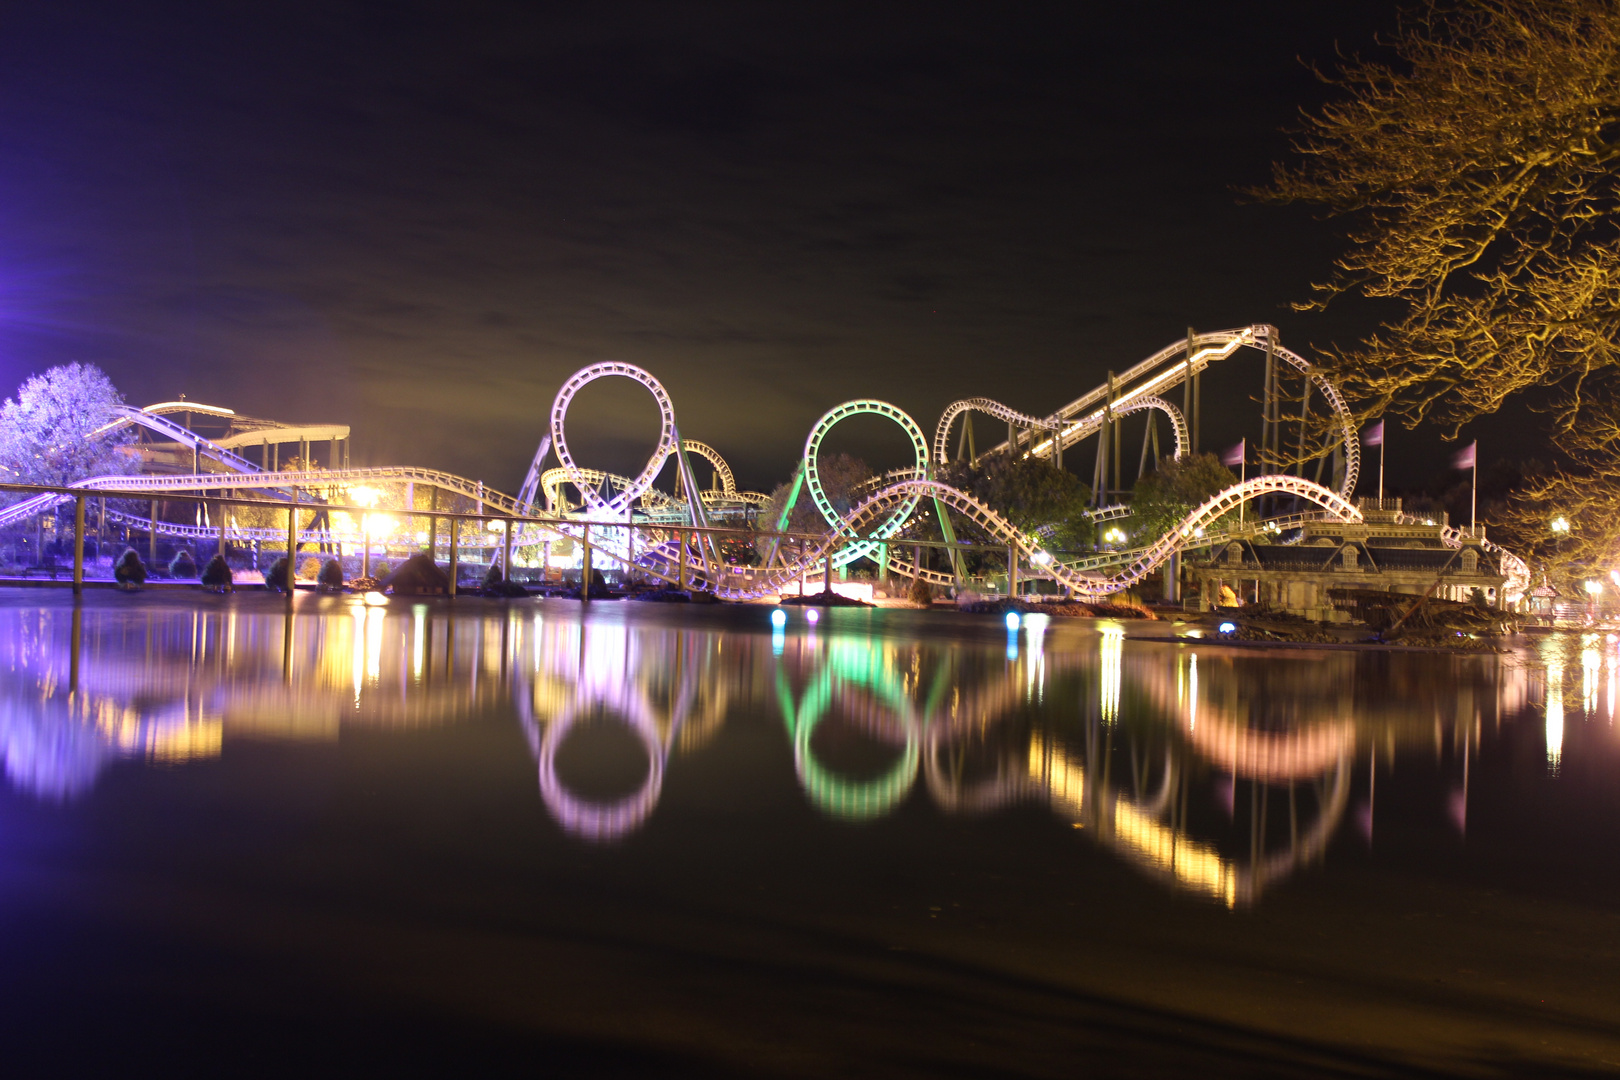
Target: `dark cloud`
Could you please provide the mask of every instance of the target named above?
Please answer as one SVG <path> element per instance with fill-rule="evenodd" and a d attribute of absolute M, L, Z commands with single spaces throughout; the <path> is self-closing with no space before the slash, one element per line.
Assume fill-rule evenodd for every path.
<path fill-rule="evenodd" d="M 137 402 L 184 393 L 259 414 L 353 422 L 358 459 L 435 464 L 513 488 L 539 438 L 556 385 L 582 363 L 617 357 L 649 367 L 672 389 L 685 431 L 722 449 L 745 482 L 764 487 L 785 475 L 811 421 L 836 402 L 861 395 L 891 399 L 928 426 L 952 397 L 981 393 L 1044 412 L 1186 331 L 1274 320 L 1295 343 L 1361 332 L 1353 316 L 1307 323 L 1287 312 L 1335 250 L 1329 230 L 1298 213 L 1239 204 L 1232 187 L 1258 181 L 1286 145 L 1278 129 L 1319 91 L 1297 57 L 1330 58 L 1336 38 L 1355 46 L 1392 21 L 1387 7 L 1360 4 L 910 5 L 107 5 L 12 4 L 0 26 L 0 227 L 0 337 L 7 380 L 65 358 L 96 359 Z M 639 442 L 602 416 L 580 420 L 579 455 L 624 469 Z M 1223 413 L 1210 441 L 1242 433 Z M 1236 404 L 1250 387 L 1211 389 Z"/>

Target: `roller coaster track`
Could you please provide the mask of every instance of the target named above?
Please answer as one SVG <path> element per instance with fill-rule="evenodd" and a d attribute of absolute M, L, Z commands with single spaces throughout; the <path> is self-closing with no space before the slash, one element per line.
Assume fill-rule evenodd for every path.
<path fill-rule="evenodd" d="M 1062 423 L 1057 417 L 1039 418 L 1019 412 L 988 398 L 973 398 L 952 402 L 942 415 L 936 429 L 933 459 L 941 466 L 949 463 L 948 445 L 950 431 L 956 419 L 969 412 L 979 412 L 1034 431 L 1048 432 L 1048 442 L 1041 446 L 1042 450 L 1050 450 L 1050 436 L 1057 432 Z M 1160 397 L 1147 395 L 1121 399 L 1112 409 L 1115 418 L 1146 410 L 1156 410 L 1165 414 L 1172 426 L 1175 447 L 1173 457 L 1178 460 L 1186 453 L 1191 441 L 1185 418 L 1180 409 Z M 1065 431 L 1064 447 L 1097 432 L 1105 421 L 1107 414 L 1099 414 Z"/>
<path fill-rule="evenodd" d="M 1256 326 L 1200 336 L 1169 346 L 1112 381 L 1113 392 L 1100 387 L 1041 420 L 983 398 L 955 403 L 940 420 L 932 455 L 922 431 L 903 409 L 867 398 L 842 404 L 824 414 L 808 435 L 788 509 L 803 484 L 828 527 L 827 533 L 788 558 L 773 544 L 766 566 L 758 572 L 716 571 L 718 555 L 713 537 L 701 532 L 691 547 L 669 542 L 635 550 L 629 531 L 598 528 L 590 543 L 609 556 L 733 600 L 769 596 L 819 566 L 842 566 L 864 557 L 880 557 L 925 498 L 932 499 L 949 542 L 949 514 L 955 514 L 1029 564 L 1027 575 L 1050 578 L 1080 597 L 1101 597 L 1129 588 L 1183 548 L 1208 546 L 1228 535 L 1205 536 L 1205 529 L 1256 496 L 1282 492 L 1323 508 L 1317 517 L 1360 522 L 1361 514 L 1343 495 L 1354 488 L 1360 447 L 1341 395 L 1301 357 L 1276 346 L 1271 327 Z M 936 461 L 945 461 L 948 431 L 956 416 L 972 409 L 1054 433 L 1042 444 L 1030 437 L 1028 454 L 1048 452 L 1054 438 L 1065 446 L 1097 431 L 1108 416 L 1155 408 L 1172 418 L 1178 455 L 1188 448 L 1184 417 L 1157 394 L 1243 347 L 1267 348 L 1312 380 L 1336 413 L 1345 437 L 1346 473 L 1339 493 L 1298 477 L 1276 474 L 1258 476 L 1218 493 L 1148 548 L 1066 564 L 980 499 L 930 477 Z M 271 490 L 296 501 L 299 489 L 325 490 L 372 482 L 421 483 L 467 498 L 498 516 L 531 517 L 535 495 L 543 490 L 549 508 L 562 506 L 561 485 L 573 484 L 584 502 L 575 520 L 554 525 L 520 522 L 513 543 L 528 544 L 550 535 L 583 539 L 591 525 L 624 525 L 639 500 L 646 520 L 667 517 L 669 525 L 707 526 L 707 504 L 732 498 L 763 506 L 767 496 L 737 492 L 730 468 L 712 446 L 681 438 L 669 394 L 650 372 L 631 364 L 610 361 L 579 370 L 560 388 L 550 412 L 550 429 L 516 498 L 459 476 L 431 469 L 396 467 L 263 473 L 252 463 L 161 417 L 130 408 L 114 423 L 135 422 L 162 432 L 236 472 L 164 476 L 106 476 L 83 480 L 72 487 L 100 494 Z M 586 384 L 605 377 L 628 377 L 650 391 L 660 412 L 659 442 L 638 476 L 625 477 L 580 467 L 568 447 L 565 426 L 571 400 Z M 913 464 L 873 479 L 875 486 L 847 513 L 838 512 L 822 483 L 818 452 L 827 433 L 843 419 L 862 414 L 883 416 L 901 428 L 913 448 Z M 0 512 L 2 526 L 72 497 L 52 494 L 25 500 Z M 653 490 L 652 483 L 673 455 L 684 491 L 700 497 L 684 500 Z M 960 578 L 920 568 L 889 551 L 888 566 L 899 574 L 950 585 Z M 715 467 L 719 491 L 700 492 L 687 455 L 702 457 Z M 1514 588 L 1528 585 L 1528 569 L 1514 556 L 1493 545 Z M 327 528 L 302 532 L 305 542 L 332 542 L 340 537 Z M 202 528 L 159 524 L 163 531 L 203 537 Z M 540 473 L 548 442 L 561 467 Z M 1313 515 L 1296 515 L 1271 527 L 1291 528 Z M 1104 508 L 1097 517 L 1122 516 L 1126 508 Z M 257 531 L 227 529 L 227 535 L 258 538 Z M 1460 546 L 1462 535 L 1452 529 L 1445 542 Z M 1011 448 L 1005 443 L 991 453 L 1019 449 L 1016 431 Z"/>
<path fill-rule="evenodd" d="M 1097 432 L 1112 410 L 1114 416 L 1172 388 L 1245 347 L 1267 350 L 1309 379 L 1334 414 L 1340 429 L 1346 469 L 1338 492 L 1347 497 L 1354 491 L 1360 465 L 1360 443 L 1351 411 L 1337 388 L 1303 357 L 1279 345 L 1274 327 L 1256 324 L 1245 328 L 1197 334 L 1159 350 L 1113 380 L 1113 400 L 1105 383 L 1044 418 L 1031 417 L 989 402 L 1004 413 L 992 413 L 1029 429 L 1025 434 L 1014 433 L 1011 449 L 1005 441 L 980 454 L 980 459 L 1027 445 L 1029 454 L 1040 455 L 1051 452 L 1051 435 L 1036 443 L 1035 431 L 1055 432 L 1064 449 Z M 936 436 L 936 453 L 942 461 L 950 421 L 972 406 L 959 402 L 948 408 Z M 966 405 L 954 415 L 950 409 Z"/>

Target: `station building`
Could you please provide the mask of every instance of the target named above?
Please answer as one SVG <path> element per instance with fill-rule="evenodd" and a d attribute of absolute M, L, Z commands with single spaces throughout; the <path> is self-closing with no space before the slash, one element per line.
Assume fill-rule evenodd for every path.
<path fill-rule="evenodd" d="M 1464 535 L 1460 547 L 1447 546 L 1443 534 L 1448 524 L 1444 514 L 1421 518 L 1401 514 L 1399 499 L 1362 499 L 1363 522 L 1310 522 L 1288 537 L 1261 532 L 1219 543 L 1197 557 L 1189 552 L 1183 562 L 1184 595 L 1197 601 L 1199 609 L 1254 603 L 1317 621 L 1346 622 L 1352 615 L 1336 608 L 1329 590 L 1354 589 L 1421 595 L 1431 591 L 1439 598 L 1467 602 L 1479 589 L 1493 608 L 1502 606 L 1506 577 L 1496 555 L 1483 547 L 1484 528 L 1477 528 L 1473 536 Z"/>

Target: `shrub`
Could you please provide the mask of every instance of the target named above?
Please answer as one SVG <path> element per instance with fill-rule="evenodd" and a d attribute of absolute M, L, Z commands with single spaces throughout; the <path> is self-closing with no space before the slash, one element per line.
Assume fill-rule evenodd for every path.
<path fill-rule="evenodd" d="M 147 569 L 134 548 L 126 548 L 114 568 L 114 577 L 117 582 L 124 585 L 143 585 L 147 577 Z"/>
<path fill-rule="evenodd" d="M 916 578 L 912 581 L 907 594 L 908 600 L 913 604 L 919 607 L 928 607 L 932 605 L 934 597 L 933 588 L 928 582 L 920 578 Z"/>
<path fill-rule="evenodd" d="M 319 559 L 312 557 L 307 557 L 298 566 L 297 577 L 304 580 L 316 580 L 321 570 L 321 563 Z"/>
<path fill-rule="evenodd" d="M 203 585 L 212 588 L 228 589 L 233 585 L 233 574 L 227 562 L 223 556 L 216 553 L 209 561 L 204 568 L 201 575 L 201 581 Z"/>
<path fill-rule="evenodd" d="M 341 590 L 344 585 L 344 576 L 342 564 L 337 558 L 329 559 L 321 566 L 317 580 L 320 587 L 332 590 Z"/>
<path fill-rule="evenodd" d="M 268 569 L 263 572 L 266 586 L 271 589 L 285 591 L 287 586 L 286 575 L 288 563 L 286 556 L 280 556 L 273 561 Z"/>
<path fill-rule="evenodd" d="M 171 578 L 178 579 L 189 579 L 196 578 L 198 574 L 197 567 L 191 554 L 188 550 L 182 549 L 175 554 L 168 567 L 168 573 Z"/>
<path fill-rule="evenodd" d="M 370 572 L 372 578 L 379 581 L 386 577 L 391 571 L 391 566 L 385 561 L 380 560 L 372 562 Z"/>

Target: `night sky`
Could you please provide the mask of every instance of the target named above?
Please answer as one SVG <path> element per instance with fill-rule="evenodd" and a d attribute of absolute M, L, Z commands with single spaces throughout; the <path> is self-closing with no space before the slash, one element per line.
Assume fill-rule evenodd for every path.
<path fill-rule="evenodd" d="M 6 393 L 29 372 L 77 358 L 102 364 L 134 404 L 185 395 L 277 419 L 351 422 L 356 464 L 407 463 L 445 468 L 514 490 L 541 434 L 556 386 L 577 366 L 612 357 L 649 367 L 672 391 L 684 433 L 719 447 L 749 487 L 784 480 L 813 420 L 836 402 L 867 395 L 896 402 L 930 430 L 948 400 L 982 394 L 1043 414 L 1186 332 L 1271 321 L 1293 348 L 1356 338 L 1373 324 L 1366 308 L 1305 317 L 1289 311 L 1339 248 L 1334 229 L 1301 210 L 1244 204 L 1234 189 L 1263 181 L 1296 111 L 1324 93 L 1299 58 L 1331 62 L 1335 44 L 1362 51 L 1394 23 L 1393 4 L 944 4 L 349 5 L 6 4 L 0 17 L 0 360 Z M 597 386 L 581 399 L 571 430 L 582 462 L 633 471 L 651 447 L 653 406 L 639 390 Z M 1205 448 L 1258 434 L 1258 362 L 1208 381 Z M 900 465 L 898 436 L 852 426 L 840 447 Z M 1422 482 L 1436 469 L 1432 439 L 1414 461 L 1391 457 L 1392 476 Z"/>

